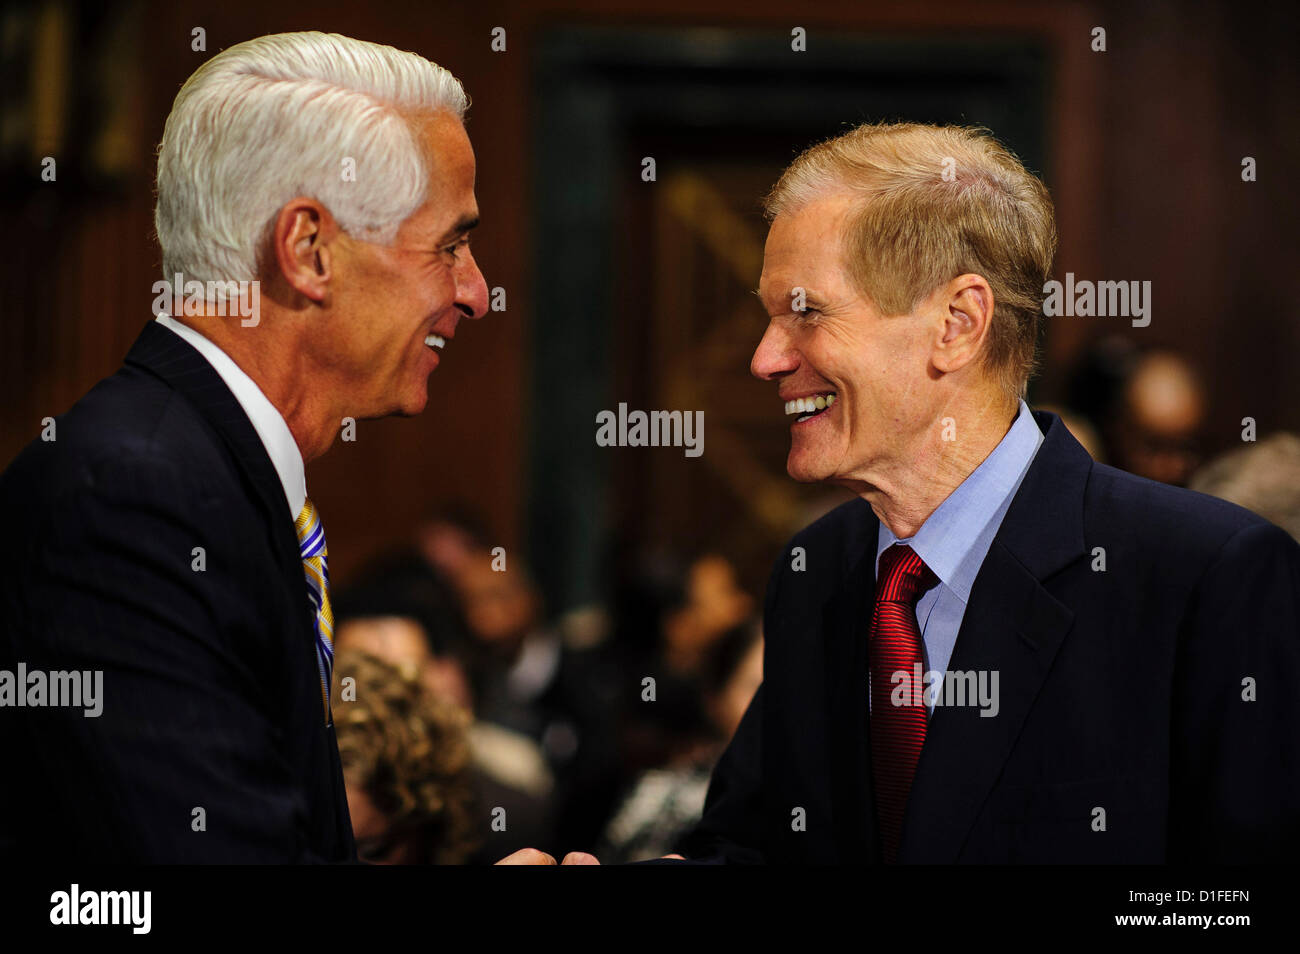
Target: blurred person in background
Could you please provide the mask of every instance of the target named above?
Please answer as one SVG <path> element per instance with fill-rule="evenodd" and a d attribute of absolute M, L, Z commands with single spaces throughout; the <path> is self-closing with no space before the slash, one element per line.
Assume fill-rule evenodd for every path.
<path fill-rule="evenodd" d="M 1194 474 L 1189 484 L 1190 489 L 1215 496 L 1246 508 L 1286 530 L 1294 538 L 1300 541 L 1300 436 L 1283 432 L 1225 453 L 1208 463 Z"/>
<path fill-rule="evenodd" d="M 748 617 L 753 609 L 753 599 L 740 587 L 735 566 L 720 554 L 707 553 L 693 561 L 688 572 L 684 602 L 669 615 L 664 624 L 662 645 L 664 662 L 672 672 L 684 674 L 701 672 L 716 643 L 730 630 Z"/>
<path fill-rule="evenodd" d="M 462 709 L 470 720 L 465 734 L 469 745 L 475 799 L 473 815 L 480 851 L 470 859 L 472 863 L 488 863 L 504 854 L 537 845 L 551 845 L 555 840 L 556 795 L 554 777 L 539 745 L 524 734 L 475 718 L 474 694 L 464 665 L 453 649 L 461 643 L 444 641 L 442 634 L 463 632 L 458 606 L 444 606 L 436 577 L 385 575 L 394 563 L 384 559 L 364 571 L 356 584 L 339 592 L 336 640 L 337 649 L 367 653 L 389 664 L 409 679 L 418 680 L 434 698 Z M 504 809 L 504 831 L 491 812 Z"/>
<path fill-rule="evenodd" d="M 456 504 L 436 509 L 417 529 L 416 536 L 418 551 L 429 566 L 447 580 L 455 579 L 474 553 L 491 547 L 489 532 L 482 516 L 467 506 Z"/>
<path fill-rule="evenodd" d="M 556 783 L 558 814 L 553 841 L 546 843 L 555 850 L 593 845 L 616 797 L 621 772 L 614 716 L 620 689 L 616 666 L 604 647 L 576 648 L 567 644 L 558 628 L 546 624 L 541 597 L 525 564 L 516 556 L 505 557 L 482 548 L 472 550 L 453 580 L 470 636 L 466 655 L 479 719 L 527 737 L 540 747 Z"/>
<path fill-rule="evenodd" d="M 1184 486 L 1201 459 L 1202 430 L 1206 412 L 1206 395 L 1200 378 L 1185 358 L 1171 351 L 1154 350 L 1142 355 L 1122 394 L 1119 413 L 1110 423 L 1109 430 L 1115 465 L 1134 474 L 1175 486 Z"/>
<path fill-rule="evenodd" d="M 1166 348 L 1143 348 L 1120 336 L 1107 336 L 1091 345 L 1077 363 L 1067 385 L 1067 407 L 1094 424 L 1105 456 L 1093 456 L 1123 470 L 1167 484 L 1183 487 L 1200 461 L 1200 450 L 1208 400 L 1200 376 L 1184 357 Z M 1080 443 L 1092 436 L 1085 428 Z"/>
<path fill-rule="evenodd" d="M 634 776 L 645 770 L 671 762 L 682 738 L 692 739 L 710 730 L 710 721 L 704 706 L 703 684 L 707 660 L 727 633 L 747 619 L 753 611 L 753 599 L 739 587 L 735 565 L 718 553 L 704 553 L 688 561 L 662 550 L 646 550 L 628 559 L 629 575 L 621 584 L 616 619 L 631 691 L 624 698 L 621 733 L 625 765 Z M 641 681 L 648 676 L 654 679 L 654 701 L 643 700 Z"/>
<path fill-rule="evenodd" d="M 381 864 L 461 864 L 469 860 L 485 835 L 474 821 L 474 788 L 468 732 L 471 716 L 461 707 L 429 690 L 412 668 L 395 666 L 366 652 L 340 645 L 334 670 L 344 688 L 336 704 L 336 729 L 358 854 L 360 861 Z"/>
<path fill-rule="evenodd" d="M 465 708 L 473 709 L 472 689 L 461 657 L 469 637 L 454 589 L 419 560 L 400 553 L 379 558 L 365 565 L 349 586 L 341 587 L 335 603 L 336 643 L 350 642 L 353 646 L 390 661 L 415 665 L 429 689 Z"/>
<path fill-rule="evenodd" d="M 649 769 L 636 778 L 606 829 L 597 855 L 607 863 L 624 863 L 659 857 L 675 849 L 679 840 L 698 822 L 703 809 L 711 772 L 722 750 L 730 740 L 762 680 L 762 632 L 757 620 L 749 620 L 731 628 L 710 644 L 700 663 L 699 693 L 706 724 L 676 733 L 662 767 Z"/>

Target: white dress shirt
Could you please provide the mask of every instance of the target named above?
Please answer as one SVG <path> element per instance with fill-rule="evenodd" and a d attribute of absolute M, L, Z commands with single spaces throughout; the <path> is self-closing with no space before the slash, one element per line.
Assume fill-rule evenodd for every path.
<path fill-rule="evenodd" d="M 285 420 L 253 380 L 219 346 L 203 335 L 166 314 L 159 314 L 155 320 L 179 336 L 191 345 L 207 360 L 230 390 L 250 421 L 268 454 L 280 479 L 292 519 L 296 520 L 306 502 L 305 469 L 301 453 Z"/>

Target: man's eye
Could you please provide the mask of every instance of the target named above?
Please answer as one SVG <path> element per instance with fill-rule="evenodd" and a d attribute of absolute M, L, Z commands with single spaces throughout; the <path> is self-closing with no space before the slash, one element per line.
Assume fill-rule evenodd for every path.
<path fill-rule="evenodd" d="M 440 253 L 450 255 L 453 262 L 457 260 L 457 255 L 460 249 L 469 247 L 469 237 L 465 236 L 454 243 L 441 249 Z"/>

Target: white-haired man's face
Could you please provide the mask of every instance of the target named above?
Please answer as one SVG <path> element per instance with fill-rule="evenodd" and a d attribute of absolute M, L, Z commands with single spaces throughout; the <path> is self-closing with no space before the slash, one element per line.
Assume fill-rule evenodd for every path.
<path fill-rule="evenodd" d="M 873 474 L 900 462 L 912 437 L 933 420 L 927 384 L 932 332 L 929 322 L 883 316 L 857 289 L 843 267 L 842 229 L 853 200 L 840 194 L 817 199 L 774 219 L 768 235 L 759 292 L 770 321 L 751 361 L 751 372 L 760 379 L 777 382 L 792 433 L 786 470 L 799 481 L 834 481 L 861 492 Z M 804 409 L 787 406 L 793 401 L 804 401 Z"/>
<path fill-rule="evenodd" d="M 475 157 L 461 121 L 441 112 L 418 127 L 432 166 L 427 201 L 402 224 L 391 244 L 383 246 L 341 235 L 337 243 L 338 278 L 332 283 L 334 294 L 321 341 L 328 352 L 324 357 L 356 417 L 420 414 L 427 402 L 427 378 L 439 363 L 441 350 L 450 344 L 462 318 L 480 319 L 487 309 L 487 286 L 468 245 L 468 233 L 479 221 L 474 191 Z"/>

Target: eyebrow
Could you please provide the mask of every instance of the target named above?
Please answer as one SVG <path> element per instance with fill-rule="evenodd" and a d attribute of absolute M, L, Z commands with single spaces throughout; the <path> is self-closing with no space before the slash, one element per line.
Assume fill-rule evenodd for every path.
<path fill-rule="evenodd" d="M 462 216 L 445 234 L 440 241 L 444 241 L 454 236 L 470 231 L 475 228 L 480 224 L 480 216 L 476 214 Z"/>
<path fill-rule="evenodd" d="M 805 304 L 808 309 L 820 310 L 824 304 L 824 300 L 819 293 L 811 289 L 805 288 L 804 293 Z M 756 288 L 751 290 L 751 294 L 756 295 L 766 308 L 766 302 L 760 290 Z M 788 303 L 793 304 L 793 294 L 787 293 L 784 298 Z"/>

